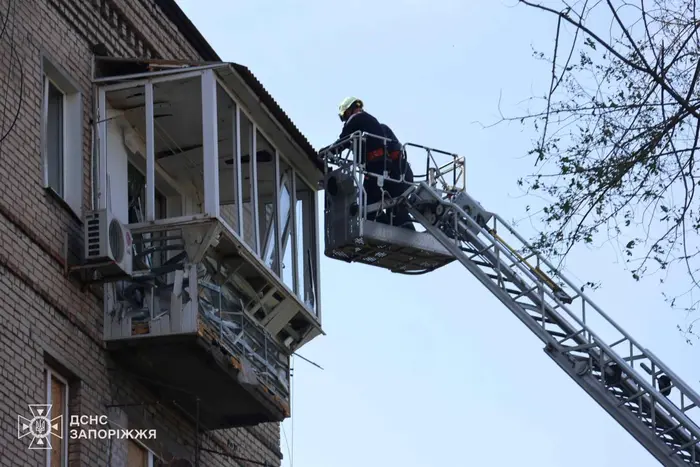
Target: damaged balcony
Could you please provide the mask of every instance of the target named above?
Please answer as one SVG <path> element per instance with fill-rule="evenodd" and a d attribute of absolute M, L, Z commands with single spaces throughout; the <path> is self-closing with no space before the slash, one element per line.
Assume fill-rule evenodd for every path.
<path fill-rule="evenodd" d="M 105 339 L 116 360 L 154 381 L 165 400 L 172 400 L 191 413 L 195 413 L 197 396 L 202 426 L 215 429 L 282 420 L 289 415 L 289 355 L 322 333 L 319 302 L 317 189 L 322 173 L 285 132 L 232 64 L 187 67 L 127 75 L 116 73 L 111 65 L 112 76 L 97 78 L 99 116 L 97 146 L 95 207 L 121 224 L 132 240 L 130 271 L 105 282 Z"/>

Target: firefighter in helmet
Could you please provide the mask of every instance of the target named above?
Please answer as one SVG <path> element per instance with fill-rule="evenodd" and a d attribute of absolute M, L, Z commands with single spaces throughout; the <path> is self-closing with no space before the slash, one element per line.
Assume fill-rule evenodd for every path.
<path fill-rule="evenodd" d="M 373 116 L 364 110 L 363 100 L 353 97 L 347 97 L 340 103 L 338 112 L 340 119 L 344 124 L 338 140 L 339 141 L 358 131 L 381 137 L 385 134 L 382 124 Z M 365 165 L 366 172 L 382 176 L 385 170 L 390 174 L 395 173 L 390 155 L 390 151 L 385 149 L 386 144 L 384 140 L 371 136 L 367 136 L 364 141 L 363 148 L 359 157 L 359 162 Z M 382 189 L 378 184 L 378 178 L 366 175 L 363 186 L 366 193 L 366 201 L 368 206 L 378 202 L 382 199 Z M 383 213 L 377 212 L 367 216 L 369 220 L 388 223 L 390 219 Z M 388 190 L 388 194 L 393 195 Z"/>

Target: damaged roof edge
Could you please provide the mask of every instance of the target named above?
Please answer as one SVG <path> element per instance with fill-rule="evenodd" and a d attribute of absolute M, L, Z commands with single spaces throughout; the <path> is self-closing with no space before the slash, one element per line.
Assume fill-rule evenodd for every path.
<path fill-rule="evenodd" d="M 319 170 L 323 171 L 323 166 L 318 159 L 317 152 L 276 101 L 248 68 L 240 64 L 232 63 L 236 71 L 257 95 L 262 103 L 308 156 L 312 162 Z M 224 62 L 222 60 L 174 0 L 154 0 L 156 4 L 205 61 Z"/>

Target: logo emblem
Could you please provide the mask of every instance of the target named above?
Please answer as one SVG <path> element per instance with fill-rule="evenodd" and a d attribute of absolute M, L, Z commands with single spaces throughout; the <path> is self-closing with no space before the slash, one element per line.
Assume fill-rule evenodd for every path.
<path fill-rule="evenodd" d="M 29 404 L 29 409 L 31 413 L 31 418 L 26 418 L 18 414 L 18 440 L 31 435 L 31 441 L 28 449 L 51 449 L 51 434 L 61 439 L 63 438 L 63 417 L 60 415 L 52 419 L 50 417 L 52 404 Z"/>

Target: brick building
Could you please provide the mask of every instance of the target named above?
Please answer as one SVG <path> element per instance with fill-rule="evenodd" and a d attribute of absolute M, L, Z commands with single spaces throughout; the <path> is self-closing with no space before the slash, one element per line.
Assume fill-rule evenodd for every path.
<path fill-rule="evenodd" d="M 175 465 L 178 458 L 197 466 L 281 465 L 280 421 L 289 416 L 289 354 L 321 333 L 318 286 L 318 224 L 315 195 L 321 175 L 313 149 L 253 75 L 243 66 L 223 63 L 172 0 L 0 0 L 0 175 L 3 181 L 0 192 L 0 466 L 139 466 Z M 135 282 L 136 272 L 110 276 L 104 264 L 85 264 L 85 213 L 101 210 L 133 229 L 134 272 L 141 257 L 140 282 Z M 251 290 L 237 315 L 249 329 L 232 341 L 225 338 L 223 291 L 226 280 L 215 281 L 202 264 L 217 257 L 216 271 L 231 279 L 227 261 L 237 260 L 237 288 Z M 51 449 L 27 449 L 35 436 L 17 417 L 33 418 L 28 404 L 51 404 L 51 418 L 63 417 L 47 439 Z M 155 274 L 156 268 L 173 263 L 175 253 L 162 250 L 160 259 L 137 248 L 138 239 L 146 243 L 176 230 L 184 232 L 186 264 Z M 157 430 L 156 438 L 98 435 L 100 430 Z M 217 283 L 218 305 L 205 312 L 204 282 Z M 88 423 L 82 437 L 71 435 L 75 419 Z M 130 184 L 141 176 L 142 196 L 133 198 Z M 261 337 L 244 349 L 240 344 L 257 331 Z M 123 297 L 137 289 L 138 307 Z M 176 161 L 200 157 L 200 162 L 182 166 Z M 198 182 L 188 183 L 187 174 L 203 174 Z M 193 136 L 186 134 L 189 127 L 200 130 Z"/>

